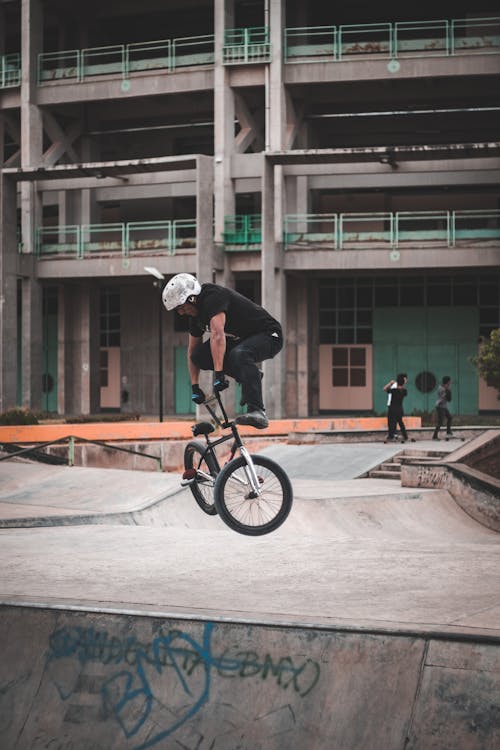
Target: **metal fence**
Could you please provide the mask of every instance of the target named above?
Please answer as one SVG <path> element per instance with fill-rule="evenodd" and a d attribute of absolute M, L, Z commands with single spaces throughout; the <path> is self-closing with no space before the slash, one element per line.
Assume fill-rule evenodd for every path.
<path fill-rule="evenodd" d="M 287 215 L 284 220 L 283 242 L 285 250 L 316 249 L 343 250 L 351 247 L 368 248 L 382 247 L 399 248 L 412 244 L 429 245 L 450 248 L 465 246 L 498 243 L 500 239 L 500 209 L 487 210 L 375 212 L 371 213 L 309 214 Z"/>
<path fill-rule="evenodd" d="M 226 216 L 224 222 L 223 242 L 225 251 L 260 250 L 262 241 L 261 218 L 261 214 L 242 215 Z"/>
<path fill-rule="evenodd" d="M 89 77 L 105 75 L 120 75 L 125 81 L 133 73 L 159 69 L 169 72 L 181 67 L 189 67 L 201 65 L 213 65 L 215 59 L 213 34 L 197 37 L 189 37 L 101 47 L 41 53 L 38 58 L 38 84 L 61 79 L 76 79 L 79 83 Z"/>
<path fill-rule="evenodd" d="M 135 254 L 164 253 L 172 255 L 179 250 L 193 250 L 196 246 L 196 220 L 166 220 L 162 221 L 76 225 L 63 225 L 48 227 L 39 227 L 36 232 L 36 252 L 38 257 L 55 256 L 75 257 L 79 259 L 96 255 L 113 254 L 118 253 L 125 257 Z"/>
<path fill-rule="evenodd" d="M 19 53 L 12 53 L 14 54 L 0 55 L 0 89 L 19 86 L 21 82 L 21 59 Z"/>
<path fill-rule="evenodd" d="M 224 64 L 242 64 L 268 62 L 271 56 L 271 47 L 269 37 L 269 29 L 266 27 L 255 27 L 253 28 L 248 28 L 226 29 L 224 35 L 223 58 Z"/>
<path fill-rule="evenodd" d="M 284 54 L 286 62 L 299 62 L 327 59 L 339 61 L 367 56 L 395 59 L 405 57 L 461 55 L 478 53 L 487 54 L 500 54 L 500 17 L 464 19 L 385 23 L 289 28 L 285 29 L 285 50 Z"/>

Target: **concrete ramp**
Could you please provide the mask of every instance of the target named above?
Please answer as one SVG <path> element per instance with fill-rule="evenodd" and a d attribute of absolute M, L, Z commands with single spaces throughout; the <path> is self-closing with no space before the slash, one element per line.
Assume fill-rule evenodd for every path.
<path fill-rule="evenodd" d="M 269 626 L 265 624 L 113 614 L 72 612 L 4 607 L 0 612 L 0 636 L 3 648 L 0 689 L 0 743 L 3 750 L 39 750 L 51 748 L 91 750 L 165 748 L 185 748 L 201 750 L 389 750 L 496 750 L 500 741 L 498 720 L 500 652 L 498 642 L 470 643 L 454 639 L 442 640 L 431 635 L 341 631 L 314 628 Z"/>
<path fill-rule="evenodd" d="M 363 451 L 306 450 L 273 448 L 292 474 L 296 503 L 286 523 L 270 536 L 253 538 L 235 534 L 217 518 L 203 515 L 188 490 L 179 490 L 179 475 L 121 471 L 12 465 L 0 475 L 0 636 L 0 750 L 399 750 L 497 750 L 500 746 L 500 537 L 459 507 L 445 488 L 402 487 L 395 480 L 352 478 L 388 452 L 388 445 Z"/>

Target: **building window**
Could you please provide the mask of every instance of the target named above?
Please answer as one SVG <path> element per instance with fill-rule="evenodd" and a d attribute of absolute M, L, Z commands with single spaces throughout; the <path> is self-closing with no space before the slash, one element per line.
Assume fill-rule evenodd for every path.
<path fill-rule="evenodd" d="M 373 293 L 372 286 L 365 281 L 358 284 L 356 279 L 348 281 L 336 280 L 325 282 L 320 286 L 319 295 L 319 310 L 320 344 L 344 344 L 371 343 L 372 337 Z"/>
<path fill-rule="evenodd" d="M 370 278 L 328 279 L 320 282 L 318 298 L 319 314 L 319 344 L 372 344 L 372 321 L 374 308 L 381 307 L 469 306 L 478 308 L 480 321 L 478 335 L 488 337 L 492 330 L 500 326 L 500 275 L 491 274 L 487 276 L 480 275 L 432 276 L 380 277 Z"/>
<path fill-rule="evenodd" d="M 332 387 L 366 387 L 366 352 L 365 348 L 359 347 L 347 347 L 334 346 L 332 349 Z"/>

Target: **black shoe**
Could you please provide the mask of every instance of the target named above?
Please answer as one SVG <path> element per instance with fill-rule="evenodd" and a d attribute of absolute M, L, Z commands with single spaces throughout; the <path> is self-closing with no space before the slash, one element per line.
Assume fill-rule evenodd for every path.
<path fill-rule="evenodd" d="M 254 407 L 245 414 L 238 416 L 235 420 L 237 424 L 244 425 L 252 426 L 258 429 L 264 429 L 269 426 L 269 421 L 265 413 L 262 409 Z"/>
<path fill-rule="evenodd" d="M 436 435 L 435 435 L 431 438 L 434 440 L 440 441 L 439 440 L 441 439 Z"/>

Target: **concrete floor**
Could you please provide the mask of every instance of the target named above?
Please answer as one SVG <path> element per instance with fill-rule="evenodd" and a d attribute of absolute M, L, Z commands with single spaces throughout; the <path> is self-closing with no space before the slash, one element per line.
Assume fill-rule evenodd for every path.
<path fill-rule="evenodd" d="M 17 525 L 0 531 L 0 589 L 2 602 L 59 603 L 139 611 L 237 617 L 250 621 L 341 623 L 420 631 L 430 628 L 464 632 L 470 630 L 500 633 L 499 536 L 471 520 L 444 491 L 402 488 L 396 480 L 353 478 L 402 449 L 400 445 L 362 444 L 358 445 L 272 446 L 263 452 L 282 463 L 291 476 L 295 496 L 292 514 L 281 528 L 267 537 L 247 538 L 230 530 L 216 517 L 205 516 L 195 504 L 188 489 L 179 489 L 179 475 L 36 465 L 10 461 L 1 465 L 0 516 L 4 525 Z M 454 443 L 443 443 L 443 450 L 452 451 Z M 421 444 L 410 444 L 414 450 L 425 447 Z"/>
<path fill-rule="evenodd" d="M 475 750 L 495 750 L 499 747 L 500 657 L 500 536 L 475 522 L 458 507 L 447 491 L 405 488 L 397 480 L 356 478 L 401 450 L 402 446 L 366 443 L 358 445 L 272 446 L 262 451 L 285 466 L 293 481 L 294 505 L 286 523 L 271 535 L 253 538 L 240 535 L 198 508 L 188 489 L 179 489 L 180 475 L 105 469 L 54 467 L 9 460 L 0 464 L 0 636 L 4 651 L 0 666 L 0 745 L 3 750 L 172 750 Z M 408 451 L 437 446 L 421 442 L 404 446 Z M 450 441 L 439 448 L 451 452 L 456 446 Z"/>

